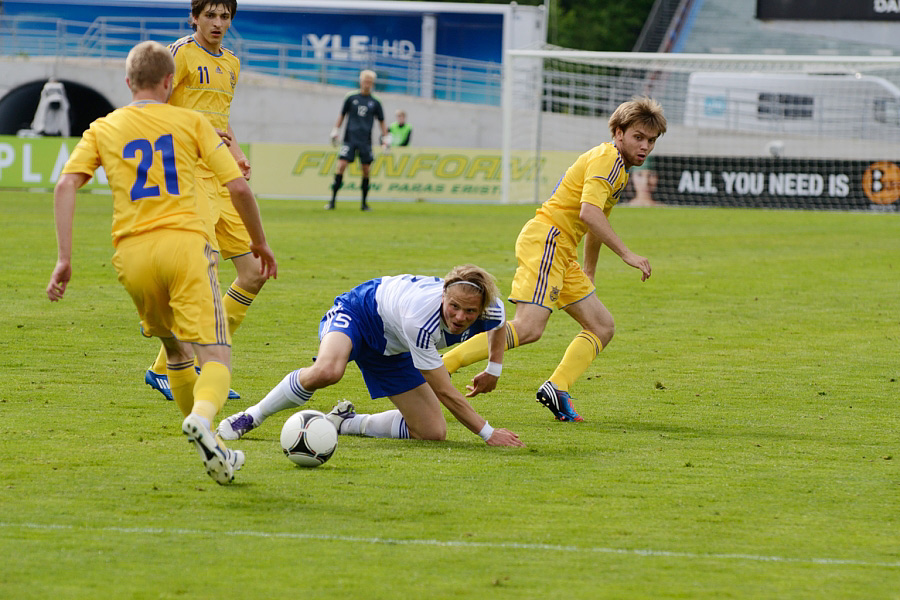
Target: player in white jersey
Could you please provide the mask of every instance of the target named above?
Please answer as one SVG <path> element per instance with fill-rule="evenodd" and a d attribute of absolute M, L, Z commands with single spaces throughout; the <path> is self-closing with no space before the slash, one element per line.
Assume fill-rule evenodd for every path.
<path fill-rule="evenodd" d="M 446 423 L 441 408 L 441 403 L 464 425 L 492 446 L 524 446 L 517 434 L 505 429 L 494 429 L 472 407 L 466 398 L 495 389 L 502 367 L 502 358 L 506 345 L 505 312 L 493 278 L 484 270 L 473 265 L 456 266 L 445 278 L 408 275 L 389 276 L 368 281 L 339 296 L 321 321 L 319 329 L 320 345 L 318 355 L 312 365 L 290 373 L 259 403 L 220 422 L 218 433 L 224 440 L 237 440 L 276 412 L 304 405 L 316 390 L 335 384 L 342 378 L 349 361 L 356 361 L 372 398 L 388 397 L 398 409 L 376 414 L 357 414 L 351 402 L 342 401 L 327 416 L 340 433 L 404 439 L 446 440 Z M 490 339 L 490 353 L 488 367 L 473 379 L 466 397 L 453 386 L 438 350 L 485 331 Z"/>

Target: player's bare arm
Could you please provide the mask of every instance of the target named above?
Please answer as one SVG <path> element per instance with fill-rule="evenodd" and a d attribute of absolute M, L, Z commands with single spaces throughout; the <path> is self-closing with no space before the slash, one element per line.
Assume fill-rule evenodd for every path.
<path fill-rule="evenodd" d="M 585 273 L 593 284 L 595 280 L 596 266 L 598 261 L 599 251 L 603 244 L 597 236 L 589 229 L 584 238 L 584 246 L 583 269 Z"/>
<path fill-rule="evenodd" d="M 230 151 L 246 180 L 250 180 L 251 172 L 251 166 L 249 161 L 237 142 L 234 132 L 230 124 L 229 123 L 226 133 L 231 141 L 228 145 Z"/>
<path fill-rule="evenodd" d="M 495 389 L 500 377 L 500 370 L 502 370 L 503 357 L 506 349 L 506 328 L 505 324 L 488 332 L 489 348 L 488 365 L 485 370 L 474 377 L 470 385 L 466 386 L 468 392 L 466 398 L 473 397 L 481 393 L 489 393 Z"/>
<path fill-rule="evenodd" d="M 599 242 L 606 245 L 622 259 L 626 264 L 640 270 L 642 274 L 642 282 L 651 276 L 651 267 L 648 259 L 632 252 L 615 232 L 601 208 L 589 203 L 581 202 L 580 217 Z"/>
<path fill-rule="evenodd" d="M 59 301 L 64 295 L 72 274 L 71 263 L 73 240 L 73 228 L 76 197 L 76 191 L 88 181 L 89 176 L 82 173 L 62 174 L 54 190 L 54 209 L 58 250 L 57 262 L 46 290 L 47 296 L 51 302 Z"/>
<path fill-rule="evenodd" d="M 249 185 L 245 179 L 238 178 L 224 184 L 231 194 L 233 205 L 244 223 L 251 240 L 250 248 L 254 255 L 260 259 L 260 274 L 268 278 L 277 278 L 277 266 L 274 254 L 266 241 L 258 206 Z"/>
<path fill-rule="evenodd" d="M 423 376 L 436 395 L 439 400 L 453 415 L 456 419 L 474 433 L 479 434 L 487 424 L 486 420 L 479 415 L 460 392 L 453 386 L 446 368 L 442 367 L 435 369 L 422 371 Z M 493 429 L 492 433 L 485 441 L 488 445 L 499 446 L 523 447 L 524 443 L 519 438 L 517 434 L 505 429 Z"/>

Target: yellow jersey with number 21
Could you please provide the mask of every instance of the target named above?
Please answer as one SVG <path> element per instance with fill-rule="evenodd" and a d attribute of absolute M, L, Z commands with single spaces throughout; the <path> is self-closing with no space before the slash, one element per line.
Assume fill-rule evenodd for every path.
<path fill-rule="evenodd" d="M 101 165 L 106 172 L 113 195 L 113 215 L 112 236 L 114 246 L 124 237 L 159 229 L 193 230 L 207 237 L 206 228 L 198 212 L 195 186 L 196 168 L 200 159 L 208 165 L 223 184 L 243 176 L 225 144 L 205 118 L 192 111 L 153 101 L 137 101 L 93 122 L 76 146 L 63 169 L 62 173 L 83 173 L 91 176 Z"/>

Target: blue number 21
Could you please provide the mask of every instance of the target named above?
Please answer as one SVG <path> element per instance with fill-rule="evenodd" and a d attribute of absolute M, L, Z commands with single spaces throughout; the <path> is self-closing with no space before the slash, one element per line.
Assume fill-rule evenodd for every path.
<path fill-rule="evenodd" d="M 146 197 L 160 196 L 159 186 L 147 186 L 147 174 L 154 162 L 154 150 L 160 153 L 162 157 L 166 188 L 166 192 L 172 195 L 179 195 L 179 187 L 176 166 L 173 135 L 167 134 L 157 139 L 153 146 L 148 139 L 136 139 L 129 142 L 124 146 L 123 158 L 135 158 L 140 152 L 140 159 L 137 169 L 137 174 L 135 182 L 131 190 L 131 198 L 133 202 Z"/>

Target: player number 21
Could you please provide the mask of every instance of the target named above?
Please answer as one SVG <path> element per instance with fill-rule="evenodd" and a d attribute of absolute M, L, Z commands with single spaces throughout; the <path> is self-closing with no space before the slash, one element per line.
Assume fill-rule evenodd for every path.
<path fill-rule="evenodd" d="M 153 165 L 155 153 L 158 152 L 161 156 L 165 182 L 166 192 L 171 195 L 179 195 L 179 189 L 175 156 L 173 134 L 167 134 L 158 138 L 153 145 L 148 139 L 133 139 L 124 146 L 123 158 L 136 158 L 139 153 L 140 157 L 137 167 L 136 179 L 131 189 L 131 200 L 136 201 L 146 197 L 160 196 L 159 186 L 155 185 L 151 186 L 147 184 L 148 172 Z"/>

